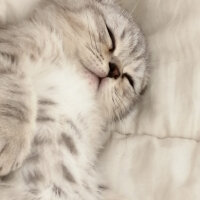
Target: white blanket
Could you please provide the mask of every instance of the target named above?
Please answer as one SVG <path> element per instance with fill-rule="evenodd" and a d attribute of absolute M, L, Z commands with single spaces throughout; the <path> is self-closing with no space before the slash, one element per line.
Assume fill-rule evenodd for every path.
<path fill-rule="evenodd" d="M 200 0 L 192 0 L 122 0 L 123 5 L 132 11 L 135 18 L 142 28 L 148 41 L 151 58 L 152 73 L 149 88 L 139 106 L 139 113 L 136 119 L 129 120 L 129 125 L 127 130 L 120 132 L 123 134 L 127 133 L 132 134 L 127 136 L 116 133 L 108 144 L 106 149 L 101 159 L 100 168 L 114 189 L 122 194 L 129 200 L 200 200 L 200 91 Z"/>

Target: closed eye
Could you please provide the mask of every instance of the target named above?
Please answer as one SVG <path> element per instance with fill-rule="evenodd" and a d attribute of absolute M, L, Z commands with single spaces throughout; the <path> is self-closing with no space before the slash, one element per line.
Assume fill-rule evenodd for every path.
<path fill-rule="evenodd" d="M 116 43 L 114 35 L 110 28 L 106 25 L 106 27 L 112 42 L 112 46 L 109 50 L 110 52 L 114 52 L 114 51 L 116 47 Z"/>
<path fill-rule="evenodd" d="M 127 79 L 132 87 L 134 88 L 134 80 L 133 79 L 129 74 L 125 73 L 122 75 L 122 78 L 127 78 Z"/>

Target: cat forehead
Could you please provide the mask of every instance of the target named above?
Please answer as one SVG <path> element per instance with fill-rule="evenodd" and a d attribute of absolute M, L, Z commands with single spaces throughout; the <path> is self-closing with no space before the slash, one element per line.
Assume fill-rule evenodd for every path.
<path fill-rule="evenodd" d="M 92 34 L 96 35 L 97 38 L 101 38 L 100 42 L 108 41 L 109 40 L 107 30 L 107 26 L 113 33 L 117 47 L 116 51 L 120 51 L 118 55 L 122 53 L 122 59 L 124 56 L 127 60 L 127 55 L 130 51 L 134 50 L 133 47 L 141 34 L 139 33 L 141 32 L 139 28 L 132 18 L 132 16 L 126 11 L 116 4 L 111 4 L 105 5 L 105 3 L 101 3 L 102 1 L 99 2 L 95 0 L 92 0 L 87 2 L 82 10 L 82 12 L 78 13 L 81 15 L 80 18 L 83 22 L 87 31 L 88 33 L 89 31 L 89 37 L 91 37 L 91 33 Z"/>
<path fill-rule="evenodd" d="M 114 1 L 110 0 L 92 0 L 87 3 L 85 8 L 83 14 L 84 17 L 91 22 L 91 21 L 95 21 L 92 23 L 96 23 L 98 29 L 98 26 L 101 26 L 101 23 L 105 23 L 110 26 L 113 30 L 117 31 L 121 29 L 127 28 L 131 29 L 135 24 L 132 18 L 128 12 L 122 9 L 119 5 L 114 3 Z"/>

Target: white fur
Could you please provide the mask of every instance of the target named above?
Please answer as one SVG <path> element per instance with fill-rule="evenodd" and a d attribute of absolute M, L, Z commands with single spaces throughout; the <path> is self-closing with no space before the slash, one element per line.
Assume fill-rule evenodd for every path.
<path fill-rule="evenodd" d="M 22 45 L 23 64 L 26 75 L 30 77 L 33 84 L 34 91 L 37 98 L 45 97 L 53 99 L 60 106 L 48 110 L 48 115 L 52 115 L 58 122 L 53 124 L 37 124 L 35 133 L 42 138 L 48 137 L 58 140 L 58 133 L 64 130 L 68 131 L 70 127 L 65 127 L 63 124 L 66 119 L 66 115 L 75 121 L 79 120 L 80 114 L 83 119 L 87 119 L 87 131 L 80 124 L 81 130 L 84 134 L 85 139 L 84 143 L 76 142 L 81 148 L 83 153 L 77 166 L 74 160 L 57 148 L 53 149 L 60 152 L 61 156 L 54 156 L 50 148 L 42 150 L 41 153 L 45 158 L 39 166 L 30 165 L 25 162 L 22 168 L 16 175 L 16 179 L 8 184 L 17 186 L 9 188 L 2 188 L 1 193 L 2 200 L 8 200 L 11 196 L 15 196 L 15 200 L 29 199 L 34 198 L 26 190 L 30 189 L 23 181 L 23 176 L 27 176 L 37 167 L 45 173 L 46 181 L 40 188 L 43 192 L 36 198 L 42 198 L 42 200 L 51 199 L 53 183 L 61 186 L 65 184 L 58 176 L 54 176 L 60 169 L 54 169 L 54 165 L 60 159 L 68 166 L 70 170 L 75 176 L 77 182 L 81 183 L 81 177 L 86 177 L 84 169 L 88 167 L 90 163 L 94 163 L 97 151 L 104 140 L 104 136 L 98 134 L 102 126 L 101 115 L 103 110 L 104 117 L 109 123 L 121 119 L 131 111 L 141 91 L 146 85 L 148 74 L 146 59 L 146 50 L 144 38 L 137 26 L 127 13 L 122 11 L 119 7 L 114 5 L 112 1 L 105 1 L 96 4 L 96 10 L 102 12 L 106 20 L 104 21 L 98 13 L 86 9 L 83 16 L 81 12 L 71 16 L 73 20 L 78 18 L 78 23 L 84 27 L 88 27 L 96 41 L 97 48 L 101 48 L 101 53 L 104 59 L 99 63 L 98 59 L 91 59 L 92 55 L 85 46 L 92 43 L 88 30 L 81 27 L 75 26 L 78 31 L 74 33 L 70 25 L 65 22 L 65 18 L 60 18 L 59 13 L 55 14 L 51 6 L 43 11 L 36 12 L 33 21 L 40 19 L 40 22 L 23 28 L 24 24 L 18 26 L 14 31 L 21 30 L 20 34 L 31 35 L 35 40 L 26 47 Z M 2 14 L 1 19 L 2 23 L 8 23 L 20 20 L 29 14 L 37 1 L 30 3 L 21 1 L 28 12 L 21 12 L 19 4 L 15 1 L 13 5 L 8 2 L 2 6 Z M 134 89 L 131 85 L 127 78 L 120 78 L 116 80 L 105 78 L 109 71 L 109 62 L 113 62 L 117 64 L 121 73 L 128 73 L 134 80 Z M 65 60 L 65 55 L 69 59 L 76 60 L 77 56 L 74 52 L 78 53 L 82 60 L 86 62 L 85 65 L 96 75 L 104 79 L 101 84 L 97 93 L 98 78 L 78 68 L 80 63 L 75 62 L 71 63 Z M 116 41 L 116 48 L 114 52 L 108 54 L 112 42 L 107 30 L 105 29 L 105 22 L 109 26 L 113 33 Z M 36 63 L 27 59 L 35 49 L 31 49 L 35 44 L 39 46 L 42 55 L 36 55 Z M 73 186 L 69 187 L 67 185 L 66 189 L 69 199 L 79 199 L 73 191 Z M 54 34 L 54 30 L 45 29 L 40 23 L 50 24 L 54 27 L 62 27 L 63 32 L 55 28 L 55 32 L 60 34 Z M 104 198 L 109 200 L 124 199 L 118 195 L 114 195 L 108 191 Z M 78 8 L 89 2 L 93 3 L 95 1 L 74 1 L 72 8 Z M 79 188 L 79 192 L 88 200 L 96 198 L 88 194 L 84 194 L 83 190 Z M 98 39 L 99 33 L 102 33 L 105 43 L 100 43 Z M 90 181 L 94 186 L 98 180 L 94 174 Z M 100 110 L 96 103 L 96 92 L 100 105 Z M 120 38 L 124 29 L 125 31 L 125 37 Z M 54 88 L 57 92 L 50 91 L 49 88 Z M 15 11 L 9 15 L 12 8 Z M 135 47 L 136 52 L 130 51 Z M 137 60 L 137 56 L 142 57 Z M 127 131 L 127 127 L 122 129 Z M 81 80 L 84 76 L 85 80 Z M 59 45 L 63 42 L 64 45 Z"/>
<path fill-rule="evenodd" d="M 64 163 L 75 177 L 77 184 L 82 184 L 82 177 L 89 178 L 89 175 L 86 175 L 86 169 L 92 173 L 93 168 L 89 166 L 95 162 L 97 150 L 101 147 L 101 129 L 104 123 L 102 122 L 101 112 L 97 103 L 95 90 L 91 86 L 88 81 L 88 79 L 84 79 L 82 74 L 75 64 L 72 62 L 67 61 L 59 38 L 55 34 L 47 32 L 43 32 L 43 37 L 46 38 L 45 42 L 46 44 L 43 53 L 37 63 L 22 55 L 19 66 L 24 67 L 24 71 L 30 80 L 37 100 L 44 98 L 50 99 L 56 103 L 56 106 L 48 109 L 47 114 L 55 119 L 56 123 L 38 123 L 34 132 L 39 138 L 49 138 L 54 142 L 53 147 L 39 148 L 39 154 L 44 156 L 39 165 L 34 165 L 25 160 L 22 168 L 14 174 L 15 178 L 8 182 L 0 181 L 0 194 L 2 200 L 9 200 L 14 196 L 16 200 L 40 198 L 44 200 L 58 198 L 52 195 L 56 195 L 52 191 L 54 184 L 62 188 L 65 185 L 64 189 L 69 199 L 79 199 L 80 197 L 73 190 L 73 186 L 64 182 L 62 177 L 55 176 L 55 174 L 62 170 L 56 167 L 60 162 Z M 78 165 L 73 157 L 70 157 L 68 152 L 59 147 L 57 143 L 60 133 L 65 132 L 73 138 L 76 137 L 73 131 L 66 123 L 68 119 L 75 122 L 81 134 L 82 140 L 75 140 L 77 147 L 82 151 L 79 152 Z M 35 167 L 42 172 L 46 179 L 39 187 L 42 191 L 38 196 L 35 196 L 29 192 L 31 185 L 24 182 L 24 177 L 28 177 L 29 173 L 34 173 Z M 83 197 L 89 200 L 89 199 L 98 198 L 87 193 L 79 186 L 79 194 Z M 99 184 L 95 172 L 94 175 L 88 183 L 95 187 Z M 53 46 L 59 59 L 57 61 L 51 62 L 55 51 L 51 51 Z M 38 152 L 33 149 L 29 155 L 31 157 Z M 43 40 L 41 37 L 41 40 L 37 40 L 38 44 L 42 44 Z M 8 187 L 3 187 L 5 183 Z"/>
<path fill-rule="evenodd" d="M 31 131 L 20 131 L 19 137 L 11 137 L 14 132 L 10 122 L 13 116 L 8 114 L 9 120 L 6 126 L 2 128 L 1 133 L 7 130 L 11 135 L 8 139 L 7 135 L 1 134 L 2 140 L 6 138 L 6 145 L 2 145 L 0 160 L 4 164 L 1 170 L 1 176 L 13 171 L 14 179 L 8 180 L 7 187 L 3 187 L 5 183 L 2 179 L 0 187 L 1 198 L 7 200 L 14 196 L 15 200 L 32 199 L 52 199 L 54 185 L 62 189 L 69 199 L 98 199 L 99 195 L 97 185 L 99 181 L 93 168 L 95 164 L 97 154 L 106 136 L 101 134 L 106 123 L 112 123 L 127 116 L 132 109 L 140 93 L 147 83 L 148 70 L 145 41 L 141 31 L 128 14 L 111 1 L 97 2 L 93 0 L 85 1 L 80 1 L 80 4 L 66 2 L 62 0 L 50 2 L 46 1 L 42 2 L 28 19 L 20 22 L 20 18 L 26 17 L 28 13 L 18 16 L 18 7 L 16 7 L 17 25 L 4 27 L 0 34 L 0 38 L 7 43 L 0 43 L 0 47 L 3 51 L 1 60 L 3 77 L 8 73 L 12 82 L 15 77 L 20 78 L 27 77 L 31 85 L 30 89 L 34 94 L 34 100 L 39 102 L 43 97 L 55 102 L 56 106 L 45 110 L 46 123 L 42 123 L 40 117 L 35 127 L 35 115 L 31 115 L 30 126 L 34 129 L 34 139 L 38 138 L 51 143 L 39 147 L 33 142 L 30 155 L 27 149 L 24 153 L 23 145 L 31 141 L 32 137 L 28 138 L 28 142 L 24 142 L 24 137 L 29 135 Z M 78 158 L 65 151 L 59 143 L 63 133 L 70 136 L 74 139 L 80 154 Z M 12 163 L 7 163 L 11 156 L 16 155 L 16 160 L 12 159 L 13 163 L 18 161 L 22 151 L 24 159 L 28 155 L 21 168 L 17 172 Z M 109 66 L 111 62 L 115 64 L 120 73 L 118 77 L 106 77 L 111 70 Z M 79 142 L 73 128 L 67 122 L 68 118 L 76 123 L 81 137 Z M 35 175 L 35 170 L 41 171 L 40 176 L 45 178 L 36 185 L 33 178 L 29 178 Z M 69 174 L 61 175 L 63 165 L 67 167 L 76 181 L 70 180 Z M 39 163 L 31 163 L 30 158 L 39 152 L 41 159 Z M 28 106 L 32 110 L 37 109 L 37 118 L 42 111 L 39 103 L 35 102 L 37 107 Z M 92 193 L 85 190 L 83 183 L 84 181 L 91 186 Z M 3 151 L 7 145 L 9 150 L 15 147 L 21 147 L 19 151 Z M 13 16 L 3 19 L 3 23 L 12 22 Z M 31 193 L 30 189 L 36 188 L 40 191 L 36 194 Z M 105 198 L 115 199 L 116 195 L 108 194 Z M 5 15 L 7 15 L 9 2 L 5 6 Z M 0 89 L 7 91 L 9 87 Z M 2 97 L 3 102 L 8 97 Z M 101 83 L 98 78 L 103 78 Z M 113 40 L 110 32 L 113 32 Z M 10 70 L 14 69 L 14 74 Z M 109 50 L 114 47 L 113 51 Z M 69 179 L 67 183 L 65 179 Z"/>

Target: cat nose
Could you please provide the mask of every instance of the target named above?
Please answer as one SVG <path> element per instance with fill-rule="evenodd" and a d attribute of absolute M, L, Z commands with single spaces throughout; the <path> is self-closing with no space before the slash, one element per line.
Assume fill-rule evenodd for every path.
<path fill-rule="evenodd" d="M 120 77 L 120 72 L 118 67 L 115 63 L 109 62 L 109 67 L 110 69 L 107 77 L 113 78 L 116 79 Z"/>

